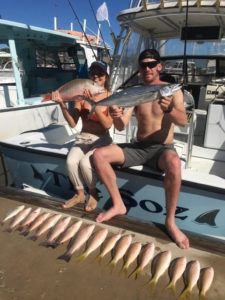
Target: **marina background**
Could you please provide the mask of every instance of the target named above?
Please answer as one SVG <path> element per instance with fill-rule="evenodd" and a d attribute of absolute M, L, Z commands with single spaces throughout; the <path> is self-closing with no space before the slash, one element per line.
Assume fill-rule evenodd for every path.
<path fill-rule="evenodd" d="M 0 17 L 3 19 L 22 23 L 49 29 L 54 29 L 54 17 L 58 17 L 58 29 L 69 30 L 71 21 L 73 24 L 73 29 L 76 31 L 81 31 L 80 25 L 76 19 L 70 6 L 68 0 L 42 0 L 38 1 L 22 0 L 21 1 L 13 0 L 6 1 L 0 0 Z M 83 20 L 87 19 L 87 28 L 93 31 L 92 33 L 87 29 L 88 34 L 97 34 L 97 24 L 91 8 L 89 0 L 82 1 L 70 0 L 70 2 L 74 9 L 81 23 L 83 24 Z M 117 0 L 105 1 L 108 9 L 109 20 L 112 28 L 116 36 L 118 35 L 120 30 L 118 21 L 116 19 L 118 13 L 123 10 L 128 9 L 130 0 L 125 0 L 121 1 Z M 107 21 L 101 21 L 101 31 L 104 39 L 107 44 L 112 47 L 113 43 L 110 34 L 109 27 Z M 91 4 L 95 13 L 99 7 L 103 4 L 104 0 L 92 0 Z"/>

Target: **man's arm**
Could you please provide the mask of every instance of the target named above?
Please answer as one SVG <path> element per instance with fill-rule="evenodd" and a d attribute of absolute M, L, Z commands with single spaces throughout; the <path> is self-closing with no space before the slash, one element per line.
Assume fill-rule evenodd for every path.
<path fill-rule="evenodd" d="M 128 108 L 125 112 L 124 109 L 121 107 L 115 106 L 111 106 L 113 107 L 110 107 L 110 114 L 113 120 L 114 125 L 117 130 L 121 131 L 125 129 L 131 118 L 134 108 L 135 107 Z"/>

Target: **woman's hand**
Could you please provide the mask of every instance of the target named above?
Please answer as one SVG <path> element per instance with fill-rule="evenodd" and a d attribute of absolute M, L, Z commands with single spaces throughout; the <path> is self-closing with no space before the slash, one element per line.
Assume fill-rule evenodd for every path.
<path fill-rule="evenodd" d="M 55 91 L 51 93 L 52 99 L 53 101 L 59 103 L 63 103 L 63 99 L 62 99 L 58 90 Z"/>
<path fill-rule="evenodd" d="M 87 98 L 91 99 L 92 101 L 93 99 L 93 95 L 89 89 L 84 89 L 83 95 Z"/>

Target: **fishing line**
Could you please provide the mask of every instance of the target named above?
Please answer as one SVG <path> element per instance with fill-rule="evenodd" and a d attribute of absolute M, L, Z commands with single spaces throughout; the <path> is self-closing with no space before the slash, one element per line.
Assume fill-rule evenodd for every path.
<path fill-rule="evenodd" d="M 67 0 L 72 10 L 75 17 L 78 22 L 85 37 L 89 45 L 96 60 L 97 60 L 97 57 L 89 40 L 86 34 L 83 29 L 83 27 L 73 7 L 70 1 L 71 0 Z"/>
<path fill-rule="evenodd" d="M 100 28 L 99 27 L 99 26 L 95 13 L 92 5 L 91 0 L 89 0 L 89 3 L 93 14 L 98 28 L 99 28 L 99 30 L 101 37 L 103 41 L 104 47 L 107 52 L 109 58 L 109 62 L 111 62 L 111 58 L 110 53 L 107 47 L 106 46 L 102 33 Z"/>

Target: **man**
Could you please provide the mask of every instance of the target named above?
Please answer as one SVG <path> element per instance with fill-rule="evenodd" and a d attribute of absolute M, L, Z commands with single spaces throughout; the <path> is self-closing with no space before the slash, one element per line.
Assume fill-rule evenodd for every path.
<path fill-rule="evenodd" d="M 181 185 L 181 165 L 180 160 L 173 146 L 174 125 L 185 126 L 187 123 L 187 118 L 183 102 L 183 92 L 179 90 L 171 96 L 162 98 L 130 108 L 124 113 L 121 107 L 113 106 L 111 109 L 111 115 L 117 130 L 123 130 L 128 123 L 134 110 L 137 121 L 137 141 L 133 144 L 110 145 L 96 150 L 93 157 L 96 169 L 102 181 L 106 187 L 112 199 L 113 205 L 109 210 L 98 215 L 96 219 L 97 222 L 103 222 L 108 220 L 117 215 L 121 215 L 126 214 L 126 208 L 122 200 L 116 181 L 116 176 L 111 164 L 119 165 L 122 167 L 128 167 L 143 164 L 148 165 L 164 172 L 165 174 L 164 184 L 167 213 L 165 223 L 166 228 L 171 238 L 180 248 L 185 249 L 189 247 L 189 241 L 185 234 L 175 225 L 175 212 Z M 145 85 L 167 84 L 161 81 L 159 76 L 162 69 L 159 53 L 153 49 L 147 49 L 142 52 L 139 57 L 139 71 Z"/>

